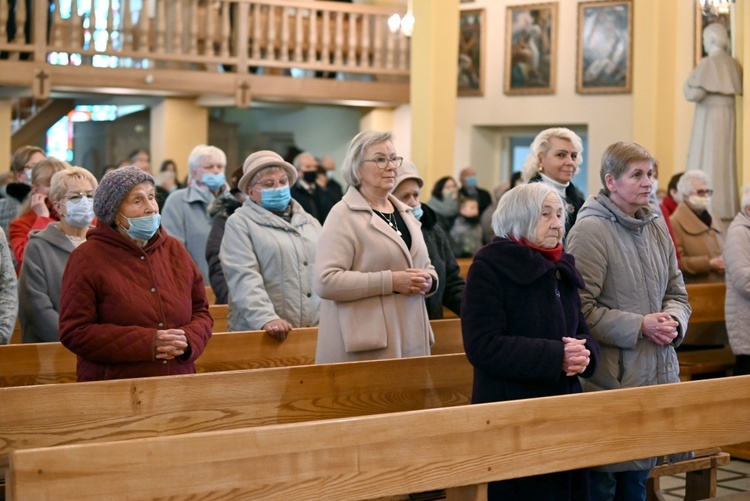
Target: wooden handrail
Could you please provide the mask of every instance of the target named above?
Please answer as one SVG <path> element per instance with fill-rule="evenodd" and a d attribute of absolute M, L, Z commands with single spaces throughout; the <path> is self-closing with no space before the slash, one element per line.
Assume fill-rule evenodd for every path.
<path fill-rule="evenodd" d="M 750 440 L 750 399 L 747 395 L 748 376 L 562 396 L 343 419 L 339 419 L 126 441 L 13 451 L 10 460 L 12 472 L 8 484 L 11 499 L 44 499 L 48 493 L 63 499 L 184 498 L 192 496 L 279 500 L 321 499 L 364 499 L 444 488 L 458 488 L 476 496 L 475 484 L 611 463 Z"/>

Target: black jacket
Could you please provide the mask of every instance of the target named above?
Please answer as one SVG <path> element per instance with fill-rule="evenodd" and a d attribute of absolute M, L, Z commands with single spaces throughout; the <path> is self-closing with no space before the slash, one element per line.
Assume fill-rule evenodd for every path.
<path fill-rule="evenodd" d="M 333 196 L 328 190 L 315 184 L 312 194 L 297 181 L 290 189 L 291 195 L 302 207 L 306 212 L 316 218 L 322 225 L 331 209 L 336 202 Z"/>
<path fill-rule="evenodd" d="M 229 216 L 234 213 L 234 211 L 243 205 L 233 197 L 223 196 L 218 198 L 214 204 L 210 207 L 209 214 L 213 219 L 212 226 L 207 241 L 205 253 L 209 269 L 209 280 L 216 298 L 215 304 L 228 304 L 228 289 L 219 256 L 222 241 L 224 234 L 226 222 Z"/>
<path fill-rule="evenodd" d="M 464 278 L 459 275 L 460 268 L 451 250 L 449 239 L 441 227 L 437 223 L 437 218 L 435 213 L 429 206 L 422 204 L 424 213 L 420 221 L 422 225 L 422 231 L 432 265 L 435 267 L 439 281 L 437 291 L 430 297 L 426 298 L 426 305 L 430 320 L 443 318 L 443 305 L 460 316 L 461 299 L 465 283 Z"/>

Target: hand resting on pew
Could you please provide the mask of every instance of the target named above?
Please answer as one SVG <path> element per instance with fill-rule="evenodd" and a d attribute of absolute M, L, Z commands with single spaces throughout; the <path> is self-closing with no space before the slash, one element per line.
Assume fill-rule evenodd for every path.
<path fill-rule="evenodd" d="M 277 340 L 281 342 L 285 340 L 293 327 L 288 321 L 281 319 L 276 319 L 265 324 L 263 328 L 270 336 Z"/>

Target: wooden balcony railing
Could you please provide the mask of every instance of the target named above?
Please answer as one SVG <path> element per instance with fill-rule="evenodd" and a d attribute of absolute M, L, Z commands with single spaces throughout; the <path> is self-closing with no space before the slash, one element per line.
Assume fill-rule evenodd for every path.
<path fill-rule="evenodd" d="M 40 64 L 118 69 L 176 70 L 240 76 L 255 74 L 275 75 L 286 74 L 292 69 L 308 70 L 307 76 L 340 73 L 369 75 L 358 80 L 408 82 L 409 68 L 409 38 L 389 30 L 387 20 L 395 13 L 404 14 L 397 9 L 307 0 L 144 0 L 142 7 L 132 0 L 110 1 L 79 15 L 81 0 L 73 0 L 69 16 L 58 7 L 50 15 L 48 0 L 32 0 L 31 30 L 26 34 L 23 28 L 29 14 L 24 0 L 17 0 L 17 9 L 9 11 L 9 0 L 0 0 L 0 51 L 3 59 Z M 13 39 L 9 39 L 7 26 L 10 15 L 18 28 Z"/>

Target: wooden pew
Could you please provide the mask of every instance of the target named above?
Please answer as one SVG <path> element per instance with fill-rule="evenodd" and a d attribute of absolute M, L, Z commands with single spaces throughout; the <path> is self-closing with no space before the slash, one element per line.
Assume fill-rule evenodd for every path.
<path fill-rule="evenodd" d="M 196 362 L 196 372 L 210 372 L 314 364 L 318 328 L 294 329 L 291 335 L 281 344 L 262 331 L 252 331 L 214 334 L 201 357 Z M 74 382 L 76 378 L 76 356 L 59 343 L 39 343 L 0 346 L 0 387 Z M 431 321 L 436 340 L 432 354 L 448 354 L 464 352 L 459 319 Z"/>
<path fill-rule="evenodd" d="M 44 385 L 0 389 L 0 464 L 12 450 L 139 438 L 345 417 L 462 405 L 470 402 L 473 370 L 464 354 L 433 356 L 351 363 L 314 365 L 253 370 L 82 383 L 71 385 Z"/>
<path fill-rule="evenodd" d="M 725 322 L 724 305 L 726 290 L 726 283 L 692 283 L 686 285 L 689 301 L 693 311 L 690 318 L 688 329 L 688 336 L 692 327 L 699 326 L 703 324 Z M 680 378 L 684 381 L 690 380 L 697 375 L 715 374 L 730 375 L 735 363 L 735 358 L 729 348 L 713 349 L 689 351 L 678 351 L 678 359 L 680 366 Z"/>
<path fill-rule="evenodd" d="M 228 332 L 228 305 L 224 304 L 225 305 L 209 304 L 209 311 L 214 321 L 213 332 Z"/>
<path fill-rule="evenodd" d="M 746 376 L 556 397 L 249 428 L 123 441 L 12 451 L 10 458 L 9 494 L 11 499 L 186 499 L 190 498 L 282 500 L 331 499 L 367 499 L 448 487 L 448 499 L 479 499 L 483 490 L 476 486 L 486 482 L 680 452 L 750 439 L 750 376 Z M 189 394 L 191 385 L 183 385 L 182 391 Z M 356 397 L 356 405 L 370 400 Z"/>
<path fill-rule="evenodd" d="M 468 273 L 468 271 L 472 263 L 473 259 L 471 258 L 457 258 L 457 263 L 459 264 L 460 270 L 460 276 L 466 278 Z"/>

